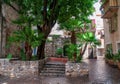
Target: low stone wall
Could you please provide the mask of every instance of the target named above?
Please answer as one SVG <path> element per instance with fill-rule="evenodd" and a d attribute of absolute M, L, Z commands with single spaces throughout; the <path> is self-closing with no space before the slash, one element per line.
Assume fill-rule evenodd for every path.
<path fill-rule="evenodd" d="M 84 76 L 88 76 L 89 73 L 88 66 L 87 64 L 83 62 L 81 63 L 75 63 L 67 62 L 65 66 L 66 70 L 65 71 L 65 75 L 68 77 L 73 77 Z"/>
<path fill-rule="evenodd" d="M 45 63 L 49 61 L 49 58 L 46 58 L 42 60 L 39 60 L 39 66 L 38 69 L 40 73 L 41 71 L 44 67 Z"/>
<path fill-rule="evenodd" d="M 3 75 L 9 76 L 12 77 L 16 77 L 23 76 L 24 74 L 24 76 L 39 75 L 39 70 L 43 68 L 44 65 L 46 60 L 44 59 L 45 60 L 33 61 L 18 61 L 20 60 L 14 61 L 10 61 L 7 59 L 0 59 L 0 74 Z"/>

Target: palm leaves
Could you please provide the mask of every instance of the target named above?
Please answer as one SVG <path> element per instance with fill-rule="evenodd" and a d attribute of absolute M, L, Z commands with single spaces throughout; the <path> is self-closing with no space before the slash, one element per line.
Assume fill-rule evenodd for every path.
<path fill-rule="evenodd" d="M 81 43 L 85 43 L 85 42 L 89 44 L 98 45 L 100 45 L 100 41 L 97 39 L 96 39 L 95 35 L 91 32 L 86 32 L 84 33 L 78 33 L 77 35 L 78 39 Z"/>
<path fill-rule="evenodd" d="M 28 43 L 34 48 L 40 45 L 40 43 L 43 39 L 42 40 L 43 34 L 42 33 L 38 35 L 36 30 L 31 30 L 33 29 L 27 27 L 25 28 L 24 28 L 20 30 L 14 31 L 13 33 L 9 38 L 9 42 L 17 42 L 21 43 L 26 42 Z"/>

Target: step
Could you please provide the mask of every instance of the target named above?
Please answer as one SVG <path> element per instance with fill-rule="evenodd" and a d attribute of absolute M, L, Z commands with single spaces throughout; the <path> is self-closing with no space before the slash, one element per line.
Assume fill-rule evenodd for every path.
<path fill-rule="evenodd" d="M 57 74 L 61 73 L 59 74 L 65 74 L 65 71 L 56 71 L 52 70 L 54 71 L 47 70 L 43 70 L 43 71 L 40 72 L 43 73 L 59 73 Z"/>
<path fill-rule="evenodd" d="M 61 71 L 65 71 L 65 68 L 50 68 L 52 67 L 46 68 L 46 67 L 42 70 L 52 70 L 56 71 L 54 70 Z"/>
<path fill-rule="evenodd" d="M 43 69 L 40 74 L 40 76 L 47 76 L 45 77 L 49 76 L 56 77 L 61 77 L 65 76 L 65 64 L 57 63 L 46 63 Z"/>
<path fill-rule="evenodd" d="M 64 77 L 65 75 L 66 74 L 62 74 L 50 73 L 40 73 L 40 76 L 51 76 L 55 77 L 53 76 L 58 77 Z"/>
<path fill-rule="evenodd" d="M 59 68 L 65 68 L 65 66 L 53 65 L 45 65 L 44 67 L 50 68 L 48 67 Z"/>
<path fill-rule="evenodd" d="M 46 65 L 54 65 L 61 66 L 65 66 L 65 64 L 61 64 L 57 63 L 59 64 L 55 63 L 57 64 L 50 63 L 46 63 Z"/>

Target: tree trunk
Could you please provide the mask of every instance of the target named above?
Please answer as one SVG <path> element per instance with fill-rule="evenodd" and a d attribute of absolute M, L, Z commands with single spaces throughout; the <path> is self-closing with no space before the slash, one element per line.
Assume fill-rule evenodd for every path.
<path fill-rule="evenodd" d="M 83 50 L 80 50 L 80 55 L 82 58 L 85 52 L 87 47 L 87 43 L 86 43 Z"/>
<path fill-rule="evenodd" d="M 31 60 L 32 56 L 32 49 L 28 42 L 25 42 L 25 50 L 26 58 L 27 60 Z"/>
<path fill-rule="evenodd" d="M 38 59 L 44 59 L 45 57 L 44 51 L 45 47 L 46 40 L 51 30 L 50 28 L 47 27 L 49 26 L 45 25 L 44 27 L 40 27 L 39 24 L 37 27 L 38 31 L 38 35 L 39 34 L 43 33 L 44 35 L 45 36 L 41 39 L 43 39 L 41 43 L 38 47 L 37 52 Z M 49 30 L 46 31 L 46 29 L 49 29 Z"/>
<path fill-rule="evenodd" d="M 93 56 L 93 48 L 91 48 L 91 51 L 88 58 L 91 59 L 95 58 Z"/>
<path fill-rule="evenodd" d="M 76 45 L 76 37 L 74 29 L 72 32 L 71 30 L 71 43 L 75 45 Z M 78 50 L 73 50 L 75 51 L 73 55 L 74 57 L 74 61 L 76 61 L 77 53 L 76 51 Z"/>
<path fill-rule="evenodd" d="M 37 55 L 39 60 L 40 59 L 44 59 L 45 57 L 44 51 L 45 47 L 45 45 L 46 41 L 42 41 L 40 46 L 38 46 Z"/>

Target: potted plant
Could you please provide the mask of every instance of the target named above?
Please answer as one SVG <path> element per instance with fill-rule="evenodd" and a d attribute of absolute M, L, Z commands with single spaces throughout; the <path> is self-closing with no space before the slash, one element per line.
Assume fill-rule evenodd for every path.
<path fill-rule="evenodd" d="M 118 50 L 117 57 L 117 65 L 120 70 L 120 50 Z"/>
<path fill-rule="evenodd" d="M 111 48 L 108 48 L 106 51 L 105 55 L 105 59 L 108 64 L 113 65 L 114 65 L 114 63 L 113 59 L 114 55 Z"/>

